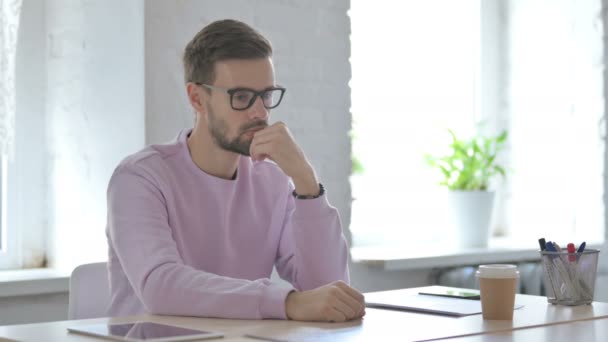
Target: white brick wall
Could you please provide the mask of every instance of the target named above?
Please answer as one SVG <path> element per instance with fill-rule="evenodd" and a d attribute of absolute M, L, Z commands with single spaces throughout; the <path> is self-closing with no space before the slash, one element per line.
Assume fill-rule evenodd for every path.
<path fill-rule="evenodd" d="M 599 292 L 599 298 L 604 301 L 608 301 L 608 254 L 606 248 L 603 248 L 603 252 L 600 253 L 600 260 L 598 280 L 596 284 L 596 291 Z M 604 46 L 603 50 L 604 58 L 603 58 L 605 66 L 608 62 L 608 0 L 602 0 L 602 12 L 604 36 Z M 605 213 L 604 211 L 606 225 L 608 225 L 608 148 L 606 148 L 604 152 L 604 177 L 605 181 L 604 186 L 604 201 Z M 608 69 L 604 66 L 604 110 L 605 116 L 608 109 Z M 605 134 L 608 132 L 608 120 L 604 117 L 604 129 L 603 131 L 608 142 L 608 135 Z M 605 240 L 604 247 L 608 246 L 608 226 L 605 229 Z"/>
<path fill-rule="evenodd" d="M 350 140 L 347 134 L 351 127 L 349 82 L 350 78 L 350 23 L 346 11 L 349 6 L 349 0 L 321 1 L 225 1 L 207 2 L 194 0 L 175 2 L 159 0 L 145 1 L 146 97 L 146 143 L 166 141 L 174 137 L 180 128 L 193 126 L 193 114 L 186 100 L 181 65 L 181 54 L 185 45 L 199 30 L 214 20 L 232 18 L 244 21 L 262 32 L 273 44 L 277 80 L 288 89 L 281 106 L 273 112 L 271 121 L 278 120 L 285 121 L 311 161 L 328 191 L 330 201 L 340 211 L 344 227 L 348 227 L 350 219 Z"/>
<path fill-rule="evenodd" d="M 47 191 L 49 252 L 48 257 L 51 265 L 69 270 L 79 263 L 105 259 L 108 255 L 105 240 L 105 199 L 107 184 L 114 168 L 125 155 L 141 148 L 144 142 L 143 0 L 101 0 L 87 1 L 65 0 L 49 0 L 38 5 L 45 7 L 46 46 L 42 45 L 38 53 L 46 53 L 46 93 L 45 104 L 47 149 L 48 147 Z"/>

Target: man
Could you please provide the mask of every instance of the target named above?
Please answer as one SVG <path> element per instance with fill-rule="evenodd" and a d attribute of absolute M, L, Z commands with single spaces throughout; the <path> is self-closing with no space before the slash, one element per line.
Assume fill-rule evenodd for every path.
<path fill-rule="evenodd" d="M 235 20 L 222 20 L 210 24 L 197 34 L 187 46 L 183 57 L 187 96 L 196 116 L 195 128 L 181 132 L 173 143 L 153 145 L 123 160 L 112 176 L 108 189 L 108 215 L 109 269 L 111 296 L 109 314 L 113 316 L 145 313 L 251 319 L 275 318 L 314 321 L 344 321 L 361 318 L 365 313 L 363 295 L 348 285 L 347 248 L 337 210 L 329 204 L 313 168 L 283 122 L 268 125 L 269 111 L 280 104 L 285 89 L 276 85 L 270 43 L 251 27 Z M 269 280 L 273 267 L 294 287 L 281 286 Z"/>

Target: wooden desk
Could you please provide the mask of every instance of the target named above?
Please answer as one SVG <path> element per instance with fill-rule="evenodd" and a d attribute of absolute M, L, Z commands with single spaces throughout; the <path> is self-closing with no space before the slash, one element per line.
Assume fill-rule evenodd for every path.
<path fill-rule="evenodd" d="M 391 340 L 408 341 L 437 339 L 485 334 L 491 334 L 492 338 L 510 338 L 511 334 L 520 334 L 518 329 L 529 328 L 544 330 L 546 325 L 555 325 L 558 332 L 572 325 L 578 329 L 585 330 L 588 326 L 573 325 L 573 322 L 588 321 L 595 327 L 595 320 L 600 319 L 600 326 L 608 321 L 608 303 L 595 302 L 591 305 L 572 307 L 548 305 L 545 297 L 522 295 L 518 295 L 516 300 L 525 306 L 515 311 L 513 321 L 484 321 L 480 315 L 455 317 L 367 308 L 365 319 L 346 323 L 318 323 L 270 320 L 235 320 L 149 315 L 115 318 L 106 318 L 8 326 L 0 326 L 0 337 L 22 341 L 102 341 L 98 339 L 67 333 L 67 327 L 98 322 L 122 323 L 145 320 L 207 330 L 223 332 L 227 338 L 238 338 L 244 335 L 260 336 L 285 341 L 368 341 Z M 417 292 L 422 288 L 402 290 L 406 292 Z M 595 335 L 603 341 L 606 335 Z M 520 333 L 529 333 L 524 329 Z M 536 339 L 522 339 L 526 341 Z"/>
<path fill-rule="evenodd" d="M 606 341 L 608 338 L 608 318 L 583 321 L 580 321 L 539 327 L 519 329 L 510 331 L 472 336 L 460 337 L 449 339 L 450 342 L 507 342 L 520 341 L 524 342 L 531 341 L 578 341 L 593 342 Z"/>

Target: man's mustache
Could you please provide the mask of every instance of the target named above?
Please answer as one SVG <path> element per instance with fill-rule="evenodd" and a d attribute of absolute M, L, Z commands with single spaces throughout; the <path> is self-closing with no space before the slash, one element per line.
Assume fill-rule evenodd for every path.
<path fill-rule="evenodd" d="M 246 124 L 241 127 L 241 133 L 244 133 L 249 130 L 255 128 L 264 128 L 268 127 L 268 122 L 264 120 L 257 120 Z"/>

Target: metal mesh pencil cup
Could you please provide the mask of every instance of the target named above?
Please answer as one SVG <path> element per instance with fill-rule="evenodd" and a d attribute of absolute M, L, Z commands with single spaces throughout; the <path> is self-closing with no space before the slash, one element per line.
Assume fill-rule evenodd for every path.
<path fill-rule="evenodd" d="M 554 304 L 576 306 L 574 305 L 590 304 L 593 300 L 598 261 L 599 250 L 595 249 L 588 249 L 580 253 L 569 253 L 566 251 L 557 252 L 541 251 L 541 261 L 544 271 L 544 280 L 547 297 L 548 302 Z"/>

